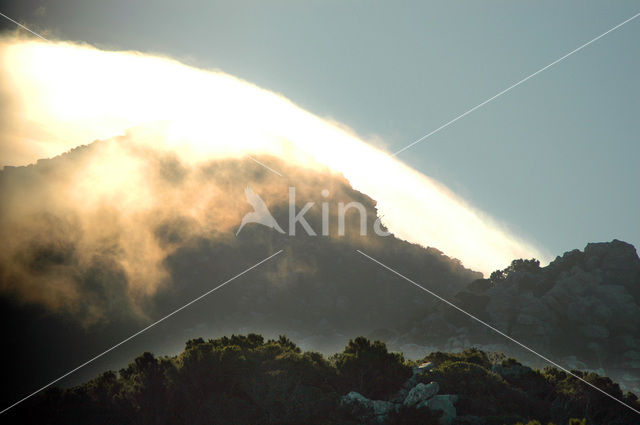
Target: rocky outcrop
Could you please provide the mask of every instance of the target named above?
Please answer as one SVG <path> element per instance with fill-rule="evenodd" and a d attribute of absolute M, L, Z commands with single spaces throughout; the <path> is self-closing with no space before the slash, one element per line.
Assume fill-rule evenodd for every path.
<path fill-rule="evenodd" d="M 373 400 L 369 399 L 357 392 L 353 391 L 342 397 L 340 404 L 342 408 L 347 410 L 352 416 L 357 418 L 360 422 L 368 424 L 385 424 L 389 414 L 397 408 L 397 405 L 389 401 L 377 400 Z"/>
<path fill-rule="evenodd" d="M 458 395 L 436 395 L 431 398 L 418 405 L 423 406 L 435 411 L 441 411 L 442 415 L 439 419 L 440 425 L 451 425 L 456 416 L 456 409 L 454 405 L 458 400 Z"/>
<path fill-rule="evenodd" d="M 457 305 L 538 352 L 543 353 L 566 368 L 592 371 L 615 379 L 627 390 L 640 394 L 640 260 L 634 246 L 621 241 L 616 240 L 606 243 L 589 243 L 583 251 L 573 250 L 557 258 L 545 267 L 540 267 L 538 262 L 514 261 L 510 267 L 496 273 L 489 279 L 480 279 L 471 283 L 453 298 Z M 498 351 L 524 360 L 537 368 L 549 365 L 534 355 L 525 353 L 500 335 L 470 320 L 444 304 L 439 312 L 432 312 L 410 331 L 388 343 L 392 347 L 416 353 L 438 350 L 457 351 L 474 346 L 487 351 Z"/>
<path fill-rule="evenodd" d="M 422 374 L 432 369 L 434 365 L 430 363 L 425 363 L 413 369 L 413 376 L 407 381 L 403 387 L 390 401 L 369 399 L 358 392 L 353 391 L 342 397 L 340 403 L 341 408 L 347 411 L 350 416 L 357 419 L 360 423 L 370 425 L 385 424 L 392 413 L 396 412 L 402 407 L 419 409 L 424 408 L 442 412 L 439 421 L 440 425 L 451 425 L 456 416 L 455 402 L 460 398 L 456 395 L 437 395 L 440 388 L 438 382 L 431 382 L 427 384 L 417 381 Z"/>
<path fill-rule="evenodd" d="M 391 397 L 390 401 L 397 403 L 402 403 L 405 399 L 409 393 L 411 389 L 418 385 L 420 376 L 434 368 L 436 366 L 430 362 L 426 362 L 412 368 L 412 376 L 404 383 L 399 391 L 395 395 Z"/>
<path fill-rule="evenodd" d="M 411 389 L 403 402 L 403 405 L 409 407 L 418 406 L 422 405 L 425 401 L 429 399 L 438 393 L 439 389 L 439 385 L 435 382 L 432 382 L 428 384 L 420 383 Z"/>

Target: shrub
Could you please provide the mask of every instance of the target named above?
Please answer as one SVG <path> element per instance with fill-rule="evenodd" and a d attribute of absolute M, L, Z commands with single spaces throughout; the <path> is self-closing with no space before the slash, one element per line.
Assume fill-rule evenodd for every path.
<path fill-rule="evenodd" d="M 350 391 L 356 391 L 369 398 L 376 399 L 384 399 L 399 389 L 402 384 L 411 376 L 411 368 L 405 363 L 402 355 L 397 353 L 389 353 L 384 342 L 376 341 L 372 343 L 367 338 L 359 337 L 348 342 L 343 352 L 335 355 L 331 358 L 336 369 L 340 387 L 343 393 Z"/>
<path fill-rule="evenodd" d="M 513 414 L 526 415 L 530 413 L 531 407 L 526 395 L 524 392 L 511 388 L 500 376 L 475 363 L 460 361 L 445 361 L 431 371 L 425 380 L 432 380 L 440 383 L 440 392 L 444 394 L 459 394 L 460 400 L 456 405 L 459 415 L 471 415 L 480 416 Z"/>
<path fill-rule="evenodd" d="M 491 361 L 486 353 L 476 348 L 470 348 L 458 353 L 452 353 L 434 352 L 430 354 L 423 359 L 423 362 L 429 361 L 433 363 L 437 366 L 447 362 L 463 362 L 475 364 L 485 369 L 490 370 L 492 365 Z"/>

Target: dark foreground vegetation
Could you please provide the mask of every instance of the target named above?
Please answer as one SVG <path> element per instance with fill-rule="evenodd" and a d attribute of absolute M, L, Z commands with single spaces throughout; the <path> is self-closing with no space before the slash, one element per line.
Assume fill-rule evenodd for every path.
<path fill-rule="evenodd" d="M 406 361 L 401 354 L 388 352 L 385 344 L 360 338 L 350 341 L 343 351 L 327 358 L 317 352 L 303 352 L 291 341 L 283 336 L 276 340 L 266 340 L 257 334 L 208 340 L 198 339 L 188 341 L 184 351 L 177 356 L 156 358 L 150 353 L 144 353 L 119 372 L 109 371 L 82 385 L 68 389 L 50 388 L 4 415 L 2 419 L 27 424 L 342 424 L 366 423 L 363 418 L 340 402 L 347 393 L 354 391 L 371 400 L 392 400 L 410 378 L 423 383 L 438 382 L 440 394 L 457 394 L 456 411 L 452 424 L 482 424 L 511 425 L 516 423 L 593 424 L 639 424 L 640 416 L 563 372 L 553 368 L 534 370 L 521 366 L 516 360 L 472 349 L 457 354 L 436 352 L 417 362 Z M 385 417 L 383 423 L 427 425 L 439 423 L 441 412 L 405 406 L 400 402 L 395 410 Z M 622 394 L 620 388 L 608 378 L 581 372 L 582 377 L 617 398 L 640 410 L 640 404 L 632 393 Z M 416 374 L 417 366 L 431 361 L 429 368 Z"/>

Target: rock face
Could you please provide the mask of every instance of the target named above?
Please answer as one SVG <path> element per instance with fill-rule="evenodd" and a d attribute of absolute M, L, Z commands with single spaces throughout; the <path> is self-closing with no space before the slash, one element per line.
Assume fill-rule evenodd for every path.
<path fill-rule="evenodd" d="M 589 243 L 583 251 L 575 250 L 558 257 L 545 268 L 534 262 L 514 261 L 510 267 L 493 275 L 491 279 L 478 279 L 454 296 L 457 305 L 538 352 L 544 353 L 564 367 L 591 371 L 608 376 L 621 383 L 626 390 L 640 394 L 640 260 L 634 246 L 614 239 L 611 243 Z M 444 305 L 439 311 L 430 313 L 410 331 L 393 341 L 387 341 L 391 347 L 401 349 L 410 343 L 418 345 L 414 352 L 435 350 L 454 351 L 474 346 L 487 351 L 498 351 L 523 359 L 522 351 L 503 337 L 484 327 L 478 325 L 449 307 Z M 549 365 L 532 355 L 524 359 L 536 368 Z M 429 338 L 421 343 L 418 338 Z"/>
<path fill-rule="evenodd" d="M 439 385 L 435 382 L 432 382 L 428 384 L 420 383 L 411 389 L 408 394 L 403 403 L 405 406 L 410 407 L 418 405 L 432 397 L 438 393 L 439 389 Z"/>
<path fill-rule="evenodd" d="M 341 402 L 341 406 L 349 411 L 353 416 L 358 418 L 361 421 L 368 424 L 384 424 L 389 414 L 396 409 L 396 405 L 390 401 L 376 400 L 372 400 L 365 397 L 357 392 L 353 391 L 342 397 Z"/>
<path fill-rule="evenodd" d="M 390 414 L 396 412 L 402 407 L 414 408 L 418 409 L 425 407 L 434 411 L 441 411 L 442 415 L 439 419 L 440 425 L 451 425 L 456 416 L 456 409 L 454 405 L 460 398 L 456 395 L 437 395 L 440 388 L 438 382 L 430 382 L 429 384 L 417 383 L 420 375 L 433 367 L 432 363 L 426 363 L 414 368 L 414 374 L 405 384 L 398 394 L 389 401 L 381 400 L 371 400 L 359 393 L 353 391 L 342 397 L 340 406 L 361 423 L 369 425 L 386 423 Z"/>
<path fill-rule="evenodd" d="M 442 411 L 442 415 L 439 419 L 440 425 L 451 425 L 456 416 L 456 409 L 454 405 L 458 400 L 458 395 L 436 395 L 431 398 L 423 402 L 420 406 L 423 406 L 435 411 Z"/>

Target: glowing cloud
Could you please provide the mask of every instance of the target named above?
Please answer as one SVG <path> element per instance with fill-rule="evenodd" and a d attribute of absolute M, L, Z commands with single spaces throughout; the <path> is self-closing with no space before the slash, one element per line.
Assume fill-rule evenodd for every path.
<path fill-rule="evenodd" d="M 167 58 L 134 52 L 110 52 L 83 45 L 4 38 L 0 42 L 0 95 L 5 106 L 0 123 L 0 165 L 23 165 L 34 162 L 39 158 L 55 156 L 77 146 L 123 134 L 128 129 L 142 126 L 135 137 L 149 148 L 176 155 L 186 163 L 196 164 L 206 158 L 240 157 L 249 154 L 269 154 L 306 167 L 327 167 L 344 175 L 356 189 L 378 200 L 384 223 L 398 238 L 440 249 L 446 254 L 460 259 L 466 266 L 486 273 L 505 266 L 514 258 L 547 258 L 539 250 L 512 235 L 485 215 L 471 207 L 440 184 L 364 141 L 346 127 L 316 116 L 298 107 L 284 97 L 220 72 L 196 69 Z M 117 170 L 109 181 L 101 180 L 99 184 L 116 185 L 129 184 Z"/>

